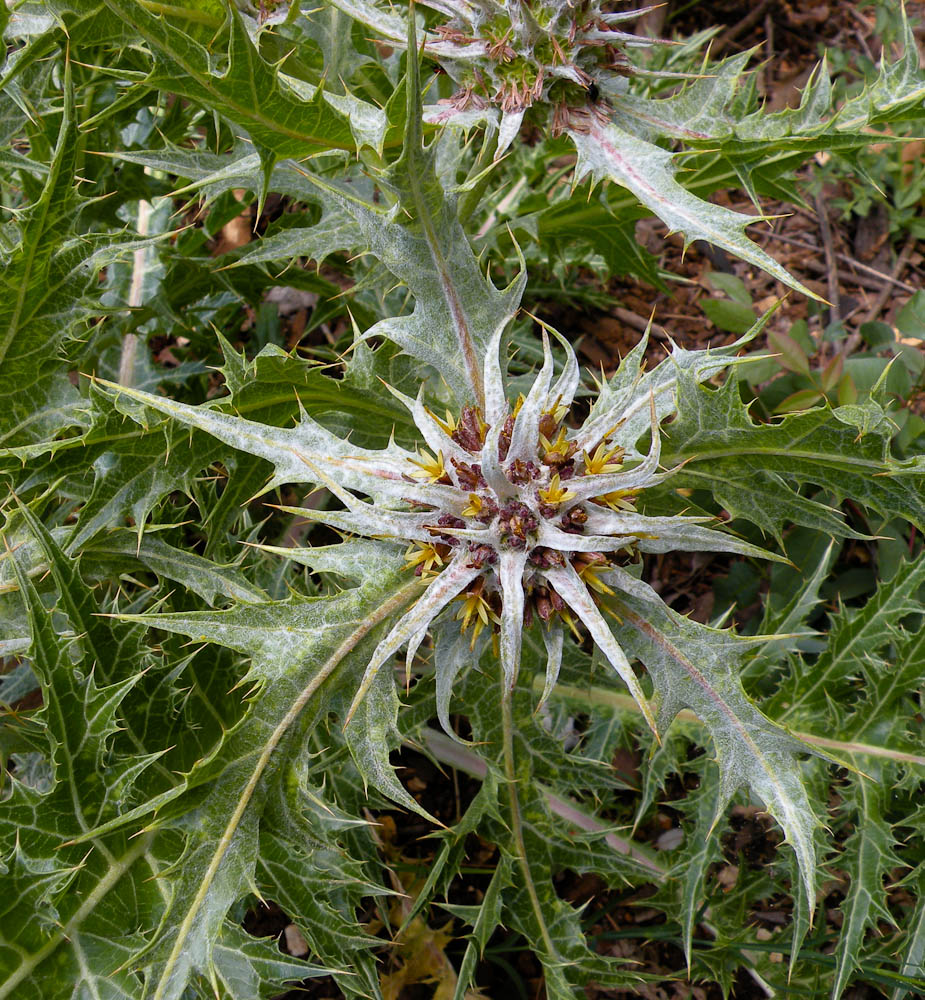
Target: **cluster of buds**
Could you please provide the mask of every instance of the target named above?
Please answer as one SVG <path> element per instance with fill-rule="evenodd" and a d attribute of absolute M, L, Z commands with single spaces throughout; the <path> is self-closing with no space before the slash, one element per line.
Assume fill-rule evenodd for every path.
<path fill-rule="evenodd" d="M 499 108 L 504 116 L 521 118 L 527 109 L 542 102 L 553 108 L 553 129 L 560 131 L 590 115 L 606 119 L 606 95 L 601 94 L 601 84 L 615 75 L 626 76 L 634 71 L 626 52 L 631 47 L 653 45 L 653 39 L 636 36 L 620 30 L 619 24 L 636 19 L 651 7 L 618 12 L 608 11 L 600 0 L 422 0 L 449 20 L 435 28 L 435 36 L 425 44 L 425 50 L 460 87 L 446 103 L 451 111 L 440 113 L 443 121 L 453 111 L 479 110 L 490 104 Z"/>
<path fill-rule="evenodd" d="M 615 552 L 570 550 L 561 535 L 583 536 L 594 508 L 615 509 L 614 493 L 620 493 L 621 510 L 632 511 L 640 488 L 605 492 L 578 502 L 576 491 L 567 485 L 587 477 L 621 473 L 626 450 L 610 441 L 620 424 L 606 431 L 596 446 L 578 453 L 578 443 L 568 436 L 568 411 L 560 395 L 537 416 L 535 438 L 517 457 L 509 458 L 519 416 L 526 401 L 521 395 L 505 418 L 496 445 L 497 464 L 509 488 L 496 493 L 482 473 L 481 459 L 491 427 L 477 406 L 465 405 L 457 421 L 449 412 L 443 420 L 427 412 L 451 442 L 467 454 L 469 461 L 452 454 L 448 465 L 442 448 L 411 460 L 408 478 L 456 487 L 467 496 L 459 515 L 440 512 L 428 527 L 434 537 L 428 542 L 413 541 L 407 552 L 407 566 L 425 581 L 441 573 L 454 551 L 462 548 L 467 568 L 482 570 L 458 596 L 465 610 L 459 614 L 464 630 L 471 628 L 472 646 L 487 627 L 498 633 L 502 620 L 503 600 L 497 568 L 504 552 L 518 552 L 526 555 L 522 581 L 524 594 L 523 627 L 530 627 L 535 616 L 548 625 L 557 617 L 576 630 L 567 605 L 547 576 L 549 570 L 564 570 L 567 563 L 593 595 L 613 594 L 599 574 L 637 557 L 636 537 L 623 536 Z"/>

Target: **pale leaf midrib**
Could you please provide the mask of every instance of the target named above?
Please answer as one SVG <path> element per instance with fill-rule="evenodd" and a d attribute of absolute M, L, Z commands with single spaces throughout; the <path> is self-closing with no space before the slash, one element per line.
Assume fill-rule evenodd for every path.
<path fill-rule="evenodd" d="M 419 592 L 419 584 L 415 580 L 400 589 L 356 627 L 328 658 L 292 705 L 270 736 L 261 752 L 235 809 L 224 831 L 186 916 L 177 931 L 175 942 L 153 995 L 153 1000 L 162 1000 L 174 969 L 182 954 L 196 918 L 203 905 L 223 859 L 257 788 L 258 783 L 277 745 L 325 680 L 329 677 L 347 654 L 373 629 L 392 613 L 397 611 Z"/>
<path fill-rule="evenodd" d="M 791 796 L 781 784 L 773 767 L 770 766 L 757 743 L 753 740 L 745 725 L 707 679 L 669 639 L 621 602 L 614 602 L 619 605 L 620 611 L 633 626 L 649 637 L 651 641 L 663 647 L 673 659 L 683 666 L 689 677 L 699 685 L 707 696 L 720 710 L 748 749 L 776 792 L 778 806 L 783 809 L 784 805 L 791 802 Z M 794 843 L 794 848 L 799 860 L 802 853 Z M 801 859 L 799 867 L 803 867 Z"/>
<path fill-rule="evenodd" d="M 446 261 L 440 249 L 439 243 L 421 186 L 421 178 L 412 168 L 408 173 L 412 195 L 438 279 L 444 295 L 451 321 L 464 361 L 467 376 L 477 404 L 484 409 L 485 403 L 481 369 L 474 347 L 467 318 L 448 271 Z"/>
<path fill-rule="evenodd" d="M 878 460 L 855 458 L 841 454 L 836 457 L 831 453 L 820 451 L 805 451 L 790 449 L 785 443 L 771 448 L 747 448 L 737 447 L 706 449 L 696 449 L 694 454 L 687 461 L 693 463 L 725 458 L 733 458 L 747 456 L 758 456 L 764 458 L 798 458 L 814 462 L 823 462 L 827 467 L 846 466 L 845 471 L 852 471 L 856 468 L 875 470 L 882 473 L 888 469 L 888 464 Z"/>
<path fill-rule="evenodd" d="M 104 435 L 89 441 L 82 437 L 60 443 L 55 449 L 55 454 L 77 448 L 95 447 L 101 445 L 112 445 L 121 441 L 139 440 L 151 433 L 151 429 L 137 428 L 125 433 Z M 293 393 L 302 401 L 298 387 L 292 387 L 292 391 L 278 394 L 249 404 L 234 405 L 234 414 L 229 414 L 224 410 L 214 409 L 218 413 L 241 416 L 269 407 L 274 407 L 292 400 Z M 367 412 L 381 418 L 382 409 L 364 401 L 351 399 L 350 409 L 334 409 L 335 412 L 348 414 L 356 410 Z M 314 408 L 316 401 L 342 403 L 333 394 L 310 392 L 305 389 L 304 394 L 309 396 L 307 410 Z M 413 427 L 410 417 L 392 410 L 390 415 L 395 423 L 401 422 Z M 216 402 L 233 402 L 230 397 L 223 397 Z M 275 430 L 283 430 L 273 425 L 266 425 Z M 328 413 L 333 412 L 329 409 L 322 412 Z"/>

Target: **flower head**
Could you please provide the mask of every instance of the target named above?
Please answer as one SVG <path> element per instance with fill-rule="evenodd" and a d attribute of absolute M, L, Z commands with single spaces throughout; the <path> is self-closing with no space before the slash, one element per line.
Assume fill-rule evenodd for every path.
<path fill-rule="evenodd" d="M 375 649 L 351 711 L 358 705 L 379 669 L 406 643 L 409 661 L 434 621 L 455 622 L 480 652 L 488 636 L 494 636 L 507 684 L 514 686 L 520 666 L 522 632 L 538 619 L 548 652 L 547 692 L 559 671 L 563 629 L 579 634 L 583 626 L 636 698 L 654 730 L 655 722 L 636 675 L 608 624 L 608 601 L 623 591 L 649 590 L 628 567 L 644 552 L 681 548 L 755 552 L 747 543 L 699 525 L 700 518 L 646 516 L 634 508 L 644 491 L 671 474 L 659 469 L 660 437 L 655 396 L 661 381 L 627 383 L 622 392 L 605 389 L 583 423 L 569 416 L 579 382 L 578 365 L 570 345 L 553 331 L 567 360 L 557 376 L 548 334 L 544 332 L 544 362 L 528 393 L 512 402 L 506 397 L 501 328 L 494 336 L 484 368 L 485 409 L 470 404 L 441 420 L 421 402 L 396 393 L 410 411 L 429 452 L 407 453 L 392 445 L 376 470 L 376 452 L 366 452 L 367 470 L 390 482 L 389 494 L 402 493 L 402 504 L 380 509 L 339 488 L 336 492 L 351 512 L 318 512 L 314 516 L 361 534 L 404 538 L 411 542 L 406 566 L 427 582 L 426 590 Z M 636 442 L 648 430 L 651 441 L 645 454 L 636 450 Z M 455 598 L 461 603 L 455 615 L 449 607 Z"/>
<path fill-rule="evenodd" d="M 528 5 L 521 0 L 423 0 L 449 20 L 435 28 L 435 36 L 427 40 L 424 51 L 439 61 L 461 87 L 448 102 L 449 113 L 479 110 L 493 103 L 507 116 L 522 116 L 525 110 L 540 102 L 549 103 L 566 119 L 581 107 L 593 109 L 600 96 L 596 87 L 602 76 L 625 76 L 635 70 L 627 56 L 628 48 L 653 45 L 657 40 L 636 36 L 620 30 L 621 23 L 638 18 L 644 9 L 613 13 L 599 0 L 536 0 Z"/>

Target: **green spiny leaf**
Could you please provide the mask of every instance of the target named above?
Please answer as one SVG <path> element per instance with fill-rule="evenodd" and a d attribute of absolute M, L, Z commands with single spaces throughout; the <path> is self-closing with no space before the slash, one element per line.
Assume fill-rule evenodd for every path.
<path fill-rule="evenodd" d="M 909 921 L 907 937 L 903 954 L 903 963 L 900 971 L 901 975 L 925 978 L 925 888 L 923 884 L 922 871 L 918 869 L 913 873 L 914 877 L 909 879 L 918 889 L 916 908 Z M 891 1000 L 901 1000 L 912 995 L 911 990 L 898 985 L 891 995 Z"/>
<path fill-rule="evenodd" d="M 140 678 L 138 671 L 104 687 L 97 683 L 92 654 L 75 666 L 64 641 L 53 630 L 51 620 L 31 581 L 17 566 L 19 587 L 28 609 L 32 630 L 31 659 L 42 682 L 45 707 L 41 713 L 54 770 L 51 787 L 45 791 L 13 779 L 0 824 L 0 840 L 7 870 L 0 929 L 5 943 L 0 997 L 20 996 L 19 989 L 56 1000 L 78 990 L 110 1000 L 124 1000 L 137 995 L 137 979 L 119 967 L 144 941 L 138 929 L 153 920 L 161 901 L 153 885 L 135 882 L 136 873 L 152 842 L 147 836 L 128 844 L 123 836 L 79 846 L 61 845 L 62 837 L 88 834 L 89 827 L 115 815 L 131 783 L 158 755 L 114 760 L 109 749 L 120 728 L 119 707 Z M 75 593 L 68 595 L 67 612 L 82 621 L 81 588 L 75 577 Z M 66 582 L 69 570 L 54 545 L 49 546 L 58 579 Z M 25 910 L 36 913 L 37 919 L 21 920 Z M 100 952 L 99 942 L 112 943 Z"/>
<path fill-rule="evenodd" d="M 885 516 L 900 515 L 917 524 L 925 522 L 921 473 L 902 475 L 899 464 L 888 457 L 887 440 L 871 434 L 861 438 L 836 420 L 827 407 L 787 416 L 777 424 L 755 424 L 741 400 L 737 383 L 732 379 L 717 390 L 699 387 L 690 378 L 678 382 L 678 420 L 668 428 L 663 463 L 688 462 L 672 480 L 672 486 L 708 489 L 733 517 L 743 516 L 779 538 L 784 523 L 795 522 L 838 536 L 852 535 L 838 511 L 801 495 L 797 488 L 808 482 L 837 497 L 849 496 Z"/>
<path fill-rule="evenodd" d="M 885 877 L 901 863 L 894 851 L 895 838 L 888 823 L 883 819 L 883 793 L 876 775 L 871 778 L 862 777 L 855 780 L 854 794 L 849 796 L 847 807 L 854 814 L 855 830 L 846 842 L 841 864 L 847 869 L 850 881 L 842 907 L 843 926 L 836 949 L 836 974 L 831 996 L 835 1000 L 839 1000 L 859 963 L 858 959 L 863 935 L 868 928 L 880 921 L 892 924 L 894 920 L 886 905 Z"/>
<path fill-rule="evenodd" d="M 106 5 L 117 17 L 147 41 L 154 53 L 154 63 L 148 84 L 166 87 L 201 103 L 247 129 L 255 145 L 269 151 L 273 157 L 304 156 L 313 152 L 337 149 L 354 150 L 354 141 L 347 119 L 330 107 L 320 87 L 309 101 L 301 100 L 280 77 L 278 71 L 261 58 L 247 32 L 236 8 L 229 8 L 227 68 L 219 72 L 213 56 L 206 48 L 166 18 L 149 12 L 144 4 L 130 0 L 106 0 Z"/>
<path fill-rule="evenodd" d="M 90 277 L 85 273 L 74 296 L 72 277 L 84 258 L 65 251 L 63 247 L 77 202 L 74 190 L 78 143 L 72 92 L 68 68 L 59 131 L 53 156 L 40 198 L 21 215 L 19 245 L 4 268 L 0 284 L 0 406 L 0 443 L 7 447 L 42 441 L 68 429 L 86 427 L 85 404 L 68 380 L 64 365 L 54 357 L 54 350 L 76 319 L 67 315 L 68 306 L 72 307 Z"/>
<path fill-rule="evenodd" d="M 819 822 L 806 795 L 799 757 L 813 750 L 762 714 L 746 696 L 738 676 L 741 652 L 753 643 L 678 616 L 665 607 L 623 593 L 613 604 L 623 623 L 615 632 L 627 649 L 644 662 L 654 679 L 661 728 L 666 728 L 682 708 L 690 708 L 710 730 L 720 775 L 714 814 L 715 820 L 738 788 L 747 786 L 764 801 L 767 809 L 780 823 L 798 861 L 802 885 L 793 889 L 811 904 L 815 897 L 816 862 L 815 837 Z"/>
<path fill-rule="evenodd" d="M 831 699 L 842 700 L 854 685 L 854 681 L 872 655 L 887 648 L 898 638 L 896 628 L 903 618 L 920 610 L 918 594 L 925 583 L 925 561 L 918 560 L 902 564 L 891 580 L 884 582 L 861 609 L 845 608 L 832 619 L 826 648 L 812 665 L 804 665 L 800 671 L 786 680 L 769 704 L 769 709 L 777 717 L 785 718 L 793 723 L 810 719 Z M 918 659 L 910 656 L 908 678 L 910 682 L 918 665 Z M 898 673 L 891 670 L 889 679 L 895 679 Z M 878 714 L 870 717 L 878 720 L 884 717 Z"/>

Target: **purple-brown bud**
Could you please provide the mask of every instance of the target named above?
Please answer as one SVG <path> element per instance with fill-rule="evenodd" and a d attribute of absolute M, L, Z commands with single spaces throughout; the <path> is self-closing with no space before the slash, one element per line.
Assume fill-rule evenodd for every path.
<path fill-rule="evenodd" d="M 484 438 L 483 430 L 484 426 L 480 413 L 477 408 L 467 404 L 463 408 L 457 425 L 451 436 L 454 441 L 470 453 L 476 453 L 480 451 Z"/>
<path fill-rule="evenodd" d="M 506 419 L 499 437 L 498 448 L 498 456 L 500 461 L 504 461 L 507 457 L 511 442 L 515 417 L 510 413 Z"/>
<path fill-rule="evenodd" d="M 480 464 L 476 463 L 469 464 L 461 462 L 454 458 L 451 458 L 451 463 L 455 469 L 458 482 L 460 488 L 472 492 L 485 487 L 486 483 L 482 475 Z"/>

